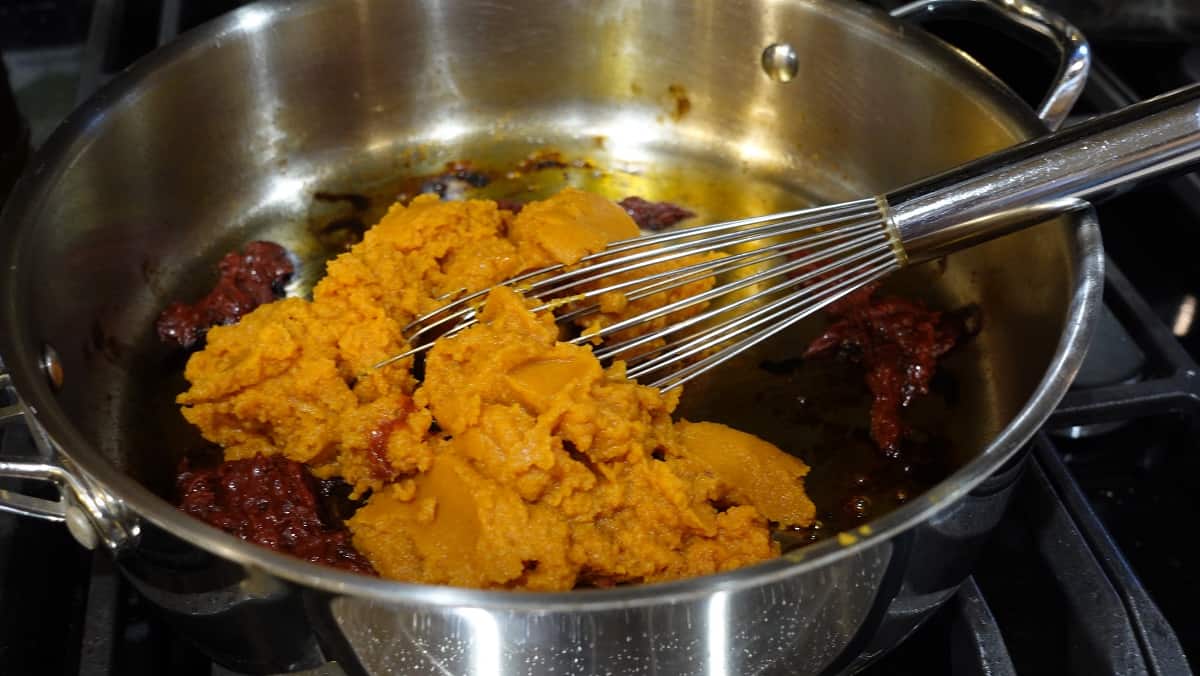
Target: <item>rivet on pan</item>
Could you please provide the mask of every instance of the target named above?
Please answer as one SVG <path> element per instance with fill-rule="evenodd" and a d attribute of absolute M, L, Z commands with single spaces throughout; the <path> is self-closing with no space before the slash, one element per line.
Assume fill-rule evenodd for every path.
<path fill-rule="evenodd" d="M 67 506 L 65 513 L 65 522 L 69 532 L 77 541 L 80 545 L 89 550 L 94 550 L 98 542 L 98 535 L 85 513 L 76 506 Z"/>
<path fill-rule="evenodd" d="M 772 79 L 779 82 L 787 82 L 793 79 L 798 71 L 798 54 L 792 46 L 786 43 L 774 43 L 765 48 L 762 54 L 761 63 L 764 72 Z"/>
<path fill-rule="evenodd" d="M 44 373 L 55 391 L 61 390 L 64 380 L 64 374 L 60 358 L 56 350 L 49 344 L 44 347 L 40 365 Z"/>

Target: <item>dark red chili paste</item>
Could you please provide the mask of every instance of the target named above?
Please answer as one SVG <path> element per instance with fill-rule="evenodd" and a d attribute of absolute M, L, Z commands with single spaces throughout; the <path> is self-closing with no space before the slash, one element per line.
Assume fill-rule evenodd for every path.
<path fill-rule="evenodd" d="M 160 315 L 156 324 L 157 333 L 161 340 L 188 348 L 195 347 L 208 328 L 215 325 L 231 324 L 260 305 L 283 296 L 283 286 L 295 270 L 284 247 L 271 242 L 257 241 L 247 244 L 241 252 L 234 251 L 225 255 L 219 263 L 220 276 L 213 290 L 201 300 L 193 304 L 173 302 Z"/>
<path fill-rule="evenodd" d="M 695 216 L 694 212 L 670 202 L 651 202 L 636 196 L 629 196 L 617 202 L 641 228 L 656 231 L 670 227 L 688 218 Z"/>
<path fill-rule="evenodd" d="M 371 471 L 374 476 L 386 480 L 394 480 L 397 473 L 387 456 L 388 443 L 393 431 L 403 423 L 402 419 L 397 418 L 385 422 L 369 432 L 369 441 L 367 449 L 367 455 L 369 459 Z"/>
<path fill-rule="evenodd" d="M 497 207 L 502 210 L 506 210 L 511 212 L 515 215 L 519 213 L 524 208 L 524 203 L 515 200 L 502 198 L 496 200 Z"/>
<path fill-rule="evenodd" d="M 905 430 L 900 415 L 901 409 L 909 405 L 915 397 L 927 394 L 939 359 L 953 348 L 965 332 L 962 323 L 937 311 L 929 310 L 921 301 L 892 297 L 876 298 L 877 285 L 872 285 L 829 306 L 826 311 L 833 321 L 824 332 L 809 345 L 804 354 L 806 358 L 838 354 L 862 363 L 866 369 L 866 383 L 873 396 L 870 418 L 871 439 L 885 452 L 896 452 Z"/>
<path fill-rule="evenodd" d="M 192 468 L 185 459 L 176 481 L 181 511 L 245 540 L 316 563 L 371 575 L 377 574 L 370 563 L 353 547 L 349 532 L 322 515 L 314 480 L 302 464 L 277 456 L 266 457 L 260 455 L 250 459 L 227 461 L 209 469 Z"/>

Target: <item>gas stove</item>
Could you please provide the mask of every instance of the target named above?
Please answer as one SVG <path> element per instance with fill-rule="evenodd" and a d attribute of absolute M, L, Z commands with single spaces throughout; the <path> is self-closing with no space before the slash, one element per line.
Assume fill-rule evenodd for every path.
<path fill-rule="evenodd" d="M 1200 653 L 1200 627 L 1191 614 L 1200 599 L 1200 553 L 1189 525 L 1200 512 L 1200 371 L 1200 283 L 1191 258 L 1200 243 L 1200 174 L 1113 199 L 1098 211 L 1109 256 L 1104 315 L 1083 371 L 1045 429 L 1034 438 L 1009 513 L 993 533 L 973 575 L 934 617 L 864 673 L 876 675 L 1187 674 Z M 0 666 L 2 673 L 104 676 L 155 674 L 232 676 L 162 624 L 102 556 L 81 550 L 62 527 L 0 515 Z M 244 3 L 233 0 L 97 0 L 93 2 L 0 1 L 0 33 L 12 83 L 37 144 L 69 108 L 138 57 L 189 28 Z M 1073 122 L 1200 79 L 1200 12 L 1182 4 L 1050 1 L 1091 35 L 1097 61 Z M 1029 99 L 1037 99 L 1051 70 L 1044 56 L 976 27 L 934 25 L 930 29 L 963 47 Z M 10 429 L 0 441 L 0 455 L 21 453 L 30 440 Z M 306 673 L 338 673 L 331 668 Z"/>

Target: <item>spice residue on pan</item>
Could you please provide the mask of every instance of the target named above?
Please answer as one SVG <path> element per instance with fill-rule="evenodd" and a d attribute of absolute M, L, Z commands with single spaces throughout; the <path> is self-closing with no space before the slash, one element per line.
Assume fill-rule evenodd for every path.
<path fill-rule="evenodd" d="M 689 113 L 692 107 L 692 102 L 686 90 L 682 85 L 676 84 L 672 84 L 668 86 L 669 108 L 669 115 L 674 122 L 679 122 Z"/>
<path fill-rule="evenodd" d="M 651 202 L 637 196 L 631 196 L 623 199 L 618 202 L 633 219 L 640 228 L 652 231 L 662 230 L 674 226 L 684 220 L 694 217 L 695 213 L 685 208 L 670 202 Z"/>
<path fill-rule="evenodd" d="M 567 162 L 563 159 L 561 152 L 553 150 L 540 150 L 532 153 L 524 159 L 518 162 L 513 171 L 519 173 L 530 173 L 547 169 L 562 169 L 569 166 Z"/>
<path fill-rule="evenodd" d="M 312 196 L 316 202 L 334 205 L 343 205 L 349 208 L 348 213 L 344 212 L 330 218 L 319 227 L 315 233 L 318 239 L 326 249 L 334 251 L 343 251 L 359 241 L 369 226 L 366 220 L 372 201 L 370 197 L 356 193 L 343 193 L 318 191 Z"/>
<path fill-rule="evenodd" d="M 425 180 L 421 185 L 419 190 L 420 194 L 435 194 L 444 199 L 461 199 L 465 197 L 466 191 L 472 188 L 481 188 L 487 186 L 493 179 L 485 172 L 473 170 L 468 162 L 451 162 L 446 166 L 446 170 L 440 175 Z"/>

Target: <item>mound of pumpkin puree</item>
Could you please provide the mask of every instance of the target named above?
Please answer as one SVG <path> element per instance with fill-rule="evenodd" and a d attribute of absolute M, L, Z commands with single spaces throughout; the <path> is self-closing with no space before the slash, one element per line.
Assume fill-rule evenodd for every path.
<path fill-rule="evenodd" d="M 278 454 L 307 464 L 318 477 L 342 477 L 366 503 L 347 523 L 357 547 L 381 575 L 399 580 L 474 587 L 554 590 L 673 579 L 735 568 L 778 555 L 768 524 L 810 525 L 815 511 L 802 486 L 808 466 L 763 440 L 718 424 L 671 420 L 679 390 L 665 395 L 626 378 L 620 362 L 605 370 L 587 347 L 561 343 L 552 316 L 530 312 L 532 302 L 503 287 L 489 292 L 477 326 L 438 343 L 427 355 L 424 379 L 418 384 L 408 360 L 372 372 L 371 365 L 406 348 L 400 329 L 412 319 L 441 305 L 446 295 L 483 289 L 515 274 L 554 263 L 569 263 L 639 231 L 623 209 L 597 195 L 570 189 L 513 214 L 486 200 L 443 202 L 430 195 L 394 207 L 353 249 L 330 262 L 310 301 L 293 297 L 261 306 L 234 325 L 210 329 L 205 349 L 193 355 L 184 371 L 191 387 L 177 398 L 184 416 L 231 459 Z M 628 305 L 619 297 L 605 299 L 601 325 L 711 287 L 710 279 Z"/>

